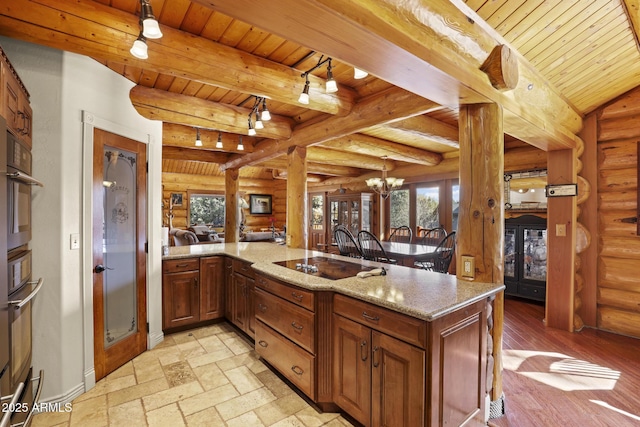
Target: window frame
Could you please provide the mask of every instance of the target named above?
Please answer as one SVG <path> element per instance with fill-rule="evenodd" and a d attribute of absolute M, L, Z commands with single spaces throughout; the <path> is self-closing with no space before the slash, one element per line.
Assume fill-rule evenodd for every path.
<path fill-rule="evenodd" d="M 225 193 L 220 191 L 206 190 L 188 190 L 187 193 L 188 202 L 186 219 L 188 226 L 196 225 L 191 223 L 191 197 L 200 195 L 207 196 L 211 196 L 222 197 L 225 202 L 224 216 L 223 221 L 221 227 L 224 227 L 226 220 L 226 197 Z M 219 226 L 213 225 L 219 227 Z"/>

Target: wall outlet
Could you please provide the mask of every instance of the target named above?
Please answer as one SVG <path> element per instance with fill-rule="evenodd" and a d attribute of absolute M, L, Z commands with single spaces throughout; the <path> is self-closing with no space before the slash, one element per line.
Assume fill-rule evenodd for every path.
<path fill-rule="evenodd" d="M 72 250 L 76 250 L 80 248 L 80 244 L 79 233 L 72 233 L 70 236 L 70 249 Z"/>
<path fill-rule="evenodd" d="M 462 256 L 461 258 L 462 270 L 462 277 L 474 278 L 475 274 L 475 266 L 474 257 L 472 256 Z"/>

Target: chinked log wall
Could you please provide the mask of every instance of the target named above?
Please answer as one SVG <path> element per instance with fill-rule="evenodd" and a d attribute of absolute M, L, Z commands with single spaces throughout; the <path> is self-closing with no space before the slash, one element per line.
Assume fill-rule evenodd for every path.
<path fill-rule="evenodd" d="M 640 272 L 640 238 L 637 234 L 638 175 L 638 144 L 640 140 L 640 87 L 624 95 L 597 111 L 598 125 L 598 229 L 600 239 L 598 261 L 597 288 L 597 324 L 598 328 L 636 337 L 640 337 L 640 282 L 637 277 Z"/>
<path fill-rule="evenodd" d="M 218 177 L 199 175 L 167 173 L 163 173 L 162 178 L 164 207 L 163 212 L 163 221 L 168 226 L 167 213 L 167 205 L 172 193 L 180 193 L 184 197 L 182 206 L 173 206 L 173 228 L 188 228 L 188 190 L 203 191 L 209 191 L 224 194 L 225 190 L 224 177 Z M 262 228 L 270 226 L 269 218 L 274 217 L 276 227 L 282 228 L 286 220 L 286 180 L 244 179 L 240 178 L 240 192 L 248 203 L 250 194 L 263 194 L 272 195 L 272 215 L 250 215 L 249 210 L 245 210 L 246 220 L 246 226 L 248 230 L 258 231 Z"/>

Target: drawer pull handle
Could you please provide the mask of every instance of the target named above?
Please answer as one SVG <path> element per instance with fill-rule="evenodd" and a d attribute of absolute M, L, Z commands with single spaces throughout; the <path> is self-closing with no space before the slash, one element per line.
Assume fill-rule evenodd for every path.
<path fill-rule="evenodd" d="M 368 353 L 366 349 L 367 345 L 367 341 L 365 340 L 364 339 L 361 343 L 361 359 L 362 361 L 366 361 L 368 357 Z"/>
<path fill-rule="evenodd" d="M 293 298 L 300 302 L 303 300 L 303 296 L 305 295 L 297 293 L 295 291 L 291 293 L 291 294 Z"/>
<path fill-rule="evenodd" d="M 265 279 L 261 278 L 260 277 L 260 281 L 259 281 L 261 285 L 265 285 L 265 287 L 268 283 Z"/>
<path fill-rule="evenodd" d="M 302 375 L 304 374 L 304 370 L 298 366 L 296 365 L 295 365 L 291 367 L 291 369 L 294 373 L 298 375 Z"/>
<path fill-rule="evenodd" d="M 296 331 L 297 333 L 298 331 L 300 334 L 304 327 L 303 325 L 298 325 L 294 320 L 291 324 L 291 325 Z"/>
<path fill-rule="evenodd" d="M 379 349 L 378 345 L 377 347 L 376 345 L 373 349 L 372 353 L 373 367 L 377 368 L 379 365 L 379 361 L 377 361 L 376 363 L 375 358 L 376 353 Z"/>
<path fill-rule="evenodd" d="M 264 313 L 266 312 L 268 308 L 267 306 L 260 303 L 258 305 L 259 310 Z"/>
<path fill-rule="evenodd" d="M 190 265 L 186 263 L 184 264 L 177 264 L 176 268 L 177 267 L 180 268 L 189 266 Z"/>
<path fill-rule="evenodd" d="M 259 345 L 265 348 L 268 347 L 268 343 L 266 341 L 262 340 L 258 341 Z"/>
<path fill-rule="evenodd" d="M 376 322 L 377 322 L 381 319 L 377 316 L 372 316 L 368 314 L 365 311 L 364 313 L 363 311 L 362 316 L 364 319 Z"/>

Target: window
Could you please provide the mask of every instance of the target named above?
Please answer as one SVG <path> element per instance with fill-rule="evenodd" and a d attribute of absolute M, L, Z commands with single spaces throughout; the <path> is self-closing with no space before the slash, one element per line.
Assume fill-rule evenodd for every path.
<path fill-rule="evenodd" d="M 215 227 L 224 227 L 225 219 L 225 196 L 223 195 L 196 193 L 189 193 L 189 224 L 206 224 Z"/>
<path fill-rule="evenodd" d="M 433 187 L 418 187 L 416 190 L 416 225 L 419 230 L 423 228 L 428 229 L 434 228 L 440 226 L 439 211 L 439 186 Z"/>
<path fill-rule="evenodd" d="M 455 183 L 452 187 L 451 201 L 452 199 L 452 224 L 451 231 L 457 231 L 458 219 L 459 208 L 460 196 L 460 186 Z"/>
<path fill-rule="evenodd" d="M 324 225 L 324 195 L 313 195 L 311 199 L 311 228 L 315 230 L 322 230 Z"/>
<path fill-rule="evenodd" d="M 410 193 L 408 189 L 399 190 L 393 191 L 390 196 L 390 229 L 393 230 L 404 225 L 410 226 Z"/>

